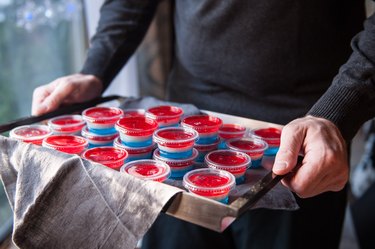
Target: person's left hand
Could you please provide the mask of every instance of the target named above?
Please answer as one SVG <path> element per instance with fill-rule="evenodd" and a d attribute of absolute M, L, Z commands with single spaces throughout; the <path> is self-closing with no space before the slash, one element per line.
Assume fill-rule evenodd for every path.
<path fill-rule="evenodd" d="M 272 170 L 275 174 L 282 175 L 289 173 L 281 182 L 300 197 L 305 198 L 317 195 L 327 191 L 339 191 L 343 189 L 349 178 L 349 169 L 346 144 L 339 130 L 333 123 L 328 120 L 311 116 L 306 117 L 294 120 L 285 126 L 282 131 L 280 147 L 275 159 L 275 163 Z M 297 158 L 300 152 L 304 157 L 301 167 L 295 168 Z"/>

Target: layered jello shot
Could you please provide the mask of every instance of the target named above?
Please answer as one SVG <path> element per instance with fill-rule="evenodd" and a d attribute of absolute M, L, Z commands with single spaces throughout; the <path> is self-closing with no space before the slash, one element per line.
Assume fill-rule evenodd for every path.
<path fill-rule="evenodd" d="M 27 125 L 23 126 L 20 126 L 11 130 L 9 134 L 10 137 L 27 143 L 30 143 L 38 145 L 42 145 L 43 139 L 44 139 L 49 136 L 52 135 L 52 131 L 48 126 L 44 125 Z"/>
<path fill-rule="evenodd" d="M 211 144 L 218 140 L 218 131 L 219 129 L 222 125 L 222 121 L 220 118 L 208 115 L 193 115 L 185 118 L 181 121 L 181 126 L 184 127 L 191 128 L 197 131 L 199 135 L 199 138 L 196 143 L 199 144 Z"/>
<path fill-rule="evenodd" d="M 192 154 L 190 157 L 183 159 L 172 159 L 163 157 L 160 153 L 160 149 L 155 149 L 154 153 L 153 154 L 153 159 L 167 163 L 170 167 L 171 171 L 171 178 L 174 179 L 182 179 L 183 176 L 194 168 L 195 160 L 196 159 L 198 155 L 198 151 L 195 149 L 192 150 Z"/>
<path fill-rule="evenodd" d="M 80 135 L 82 129 L 85 125 L 85 121 L 83 119 L 81 115 L 62 115 L 64 116 L 59 116 L 51 119 L 48 121 L 48 125 L 52 130 L 54 134 L 75 135 Z"/>
<path fill-rule="evenodd" d="M 81 154 L 88 146 L 88 141 L 84 138 L 79 136 L 73 135 L 51 135 L 43 140 L 42 146 L 45 147 L 54 149 L 65 153 L 72 154 Z"/>
<path fill-rule="evenodd" d="M 123 149 L 119 148 L 111 147 L 95 147 L 97 148 L 92 148 L 87 150 L 82 153 L 82 158 L 84 158 L 91 161 L 99 163 L 108 167 L 115 170 L 119 171 L 122 166 L 123 166 L 128 155 L 127 151 Z"/>
<path fill-rule="evenodd" d="M 214 168 L 227 171 L 231 173 L 235 176 L 236 180 L 236 184 L 240 184 L 245 182 L 245 176 L 246 170 L 250 167 L 251 163 L 250 157 L 245 153 L 237 151 L 231 150 L 216 150 L 209 153 L 205 156 L 205 162 L 208 168 Z"/>
<path fill-rule="evenodd" d="M 250 168 L 257 168 L 261 167 L 261 162 L 265 151 L 268 147 L 267 143 L 263 140 L 259 138 L 255 137 L 244 137 L 242 138 L 236 138 L 230 139 L 226 142 L 226 146 L 231 150 L 243 152 L 250 156 L 252 162 Z"/>
<path fill-rule="evenodd" d="M 151 180 L 161 182 L 163 182 L 170 177 L 170 167 L 165 163 L 160 161 L 154 160 L 137 160 L 135 161 L 129 162 L 122 166 L 120 170 L 121 172 L 125 172 L 135 177 L 146 180 Z"/>
<path fill-rule="evenodd" d="M 182 127 L 169 127 L 156 130 L 153 135 L 153 140 L 157 145 L 160 151 L 160 156 L 171 159 L 182 159 L 187 158 L 192 156 L 193 151 L 193 147 L 198 138 L 198 132 L 193 129 Z"/>
<path fill-rule="evenodd" d="M 262 128 L 251 130 L 251 134 L 252 134 L 259 137 L 265 141 L 268 145 L 268 149 L 265 151 L 265 155 L 268 156 L 272 156 L 276 155 L 280 145 L 280 141 L 282 129 L 273 127 L 268 127 L 270 128 Z"/>
<path fill-rule="evenodd" d="M 159 128 L 175 126 L 178 126 L 180 119 L 183 114 L 183 109 L 179 107 L 168 105 L 163 105 L 161 106 L 157 106 L 147 109 L 146 114 L 145 112 L 146 117 L 153 119 L 158 123 Z"/>
<path fill-rule="evenodd" d="M 135 116 L 139 116 L 141 117 L 145 116 L 145 111 L 146 113 L 145 109 L 124 109 L 123 112 L 124 112 L 123 117 Z"/>
<path fill-rule="evenodd" d="M 99 147 L 106 146 L 113 146 L 113 143 L 115 139 L 119 137 L 119 135 L 117 131 L 111 134 L 97 134 L 89 131 L 89 130 L 86 125 L 82 130 L 81 133 L 82 136 L 88 140 L 89 144 L 89 148 Z"/>
<path fill-rule="evenodd" d="M 158 125 L 156 121 L 152 119 L 145 117 L 136 117 L 130 116 L 132 117 L 125 117 L 118 120 L 115 126 L 116 130 L 119 131 L 121 141 L 125 145 L 131 147 L 144 147 L 152 145 L 153 141 L 152 136 L 154 132 L 158 127 Z"/>
<path fill-rule="evenodd" d="M 219 128 L 218 133 L 220 140 L 220 142 L 218 146 L 219 149 L 226 149 L 226 141 L 229 139 L 243 137 L 246 135 L 247 129 L 245 126 L 238 124 L 224 124 Z"/>
<path fill-rule="evenodd" d="M 114 127 L 117 121 L 123 116 L 123 112 L 120 108 L 112 107 L 93 107 L 87 109 L 83 111 L 82 116 L 85 121 L 86 121 L 88 129 L 90 132 L 102 135 L 111 134 L 115 133 L 116 131 Z"/>
<path fill-rule="evenodd" d="M 199 169 L 193 170 L 185 174 L 183 178 L 183 185 L 188 191 L 197 195 L 205 197 L 214 200 L 218 201 L 225 204 L 228 203 L 228 199 L 229 193 L 235 186 L 235 178 L 232 174 L 227 171 L 216 169 L 208 168 L 203 169 Z"/>
<path fill-rule="evenodd" d="M 128 157 L 126 158 L 125 162 L 130 162 L 135 160 L 148 159 L 152 159 L 152 154 L 156 146 L 153 142 L 151 145 L 143 147 L 131 147 L 124 145 L 119 137 L 114 140 L 114 147 L 119 148 L 125 149 L 128 153 Z"/>
<path fill-rule="evenodd" d="M 220 139 L 217 137 L 215 141 L 209 144 L 200 144 L 196 143 L 194 146 L 194 147 L 198 152 L 198 156 L 196 160 L 197 163 L 203 163 L 204 161 L 205 156 L 210 152 L 218 149 L 218 146 L 220 142 Z"/>

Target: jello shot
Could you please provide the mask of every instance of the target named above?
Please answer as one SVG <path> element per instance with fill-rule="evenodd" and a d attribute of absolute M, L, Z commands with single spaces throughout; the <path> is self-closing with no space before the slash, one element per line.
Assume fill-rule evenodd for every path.
<path fill-rule="evenodd" d="M 219 149 L 226 149 L 226 141 L 229 139 L 243 137 L 246 135 L 247 128 L 245 126 L 238 124 L 224 124 L 219 128 L 218 133 L 220 140 L 220 142 L 218 146 Z"/>
<path fill-rule="evenodd" d="M 164 105 L 160 106 L 157 106 L 147 109 L 146 114 L 145 112 L 146 117 L 153 119 L 158 123 L 159 128 L 175 126 L 179 126 L 180 119 L 183 114 L 183 109 L 179 107 L 168 105 Z"/>
<path fill-rule="evenodd" d="M 119 171 L 122 166 L 123 166 L 128 155 L 127 151 L 123 149 L 119 148 L 111 147 L 95 147 L 97 148 L 92 148 L 87 150 L 82 153 L 82 158 L 84 158 L 91 161 L 99 163 L 108 167 L 115 170 Z"/>
<path fill-rule="evenodd" d="M 119 137 L 119 135 L 117 131 L 111 134 L 97 134 L 89 131 L 86 125 L 82 130 L 81 133 L 82 136 L 88 140 L 89 144 L 89 148 L 99 147 L 108 146 L 113 146 L 113 143 L 115 139 Z"/>
<path fill-rule="evenodd" d="M 80 135 L 82 129 L 85 125 L 85 121 L 83 119 L 81 115 L 62 115 L 64 116 L 59 116 L 51 119 L 48 121 L 48 125 L 52 130 L 54 134 L 75 135 Z"/>
<path fill-rule="evenodd" d="M 165 163 L 160 161 L 154 160 L 137 160 L 135 161 L 129 162 L 122 166 L 120 170 L 121 172 L 125 172 L 135 177 L 146 180 L 151 180 L 161 182 L 163 182 L 170 177 L 170 167 Z"/>
<path fill-rule="evenodd" d="M 152 155 L 154 150 L 156 146 L 154 143 L 148 146 L 142 147 L 131 147 L 124 145 L 119 137 L 114 140 L 114 147 L 119 148 L 125 149 L 128 153 L 128 157 L 126 158 L 125 162 L 130 162 L 135 160 L 148 159 L 152 159 Z"/>
<path fill-rule="evenodd" d="M 145 109 L 124 109 L 123 112 L 124 112 L 123 117 L 138 116 L 142 117 L 145 116 L 145 111 L 146 113 Z"/>
<path fill-rule="evenodd" d="M 235 176 L 236 180 L 236 184 L 240 184 L 245 182 L 245 176 L 246 170 L 250 167 L 251 163 L 250 157 L 245 153 L 237 151 L 231 150 L 216 150 L 209 153 L 205 156 L 205 162 L 208 168 L 214 168 L 227 171 L 231 173 Z"/>
<path fill-rule="evenodd" d="M 217 169 L 207 168 L 202 169 L 196 169 L 189 172 L 184 175 L 183 180 L 183 185 L 188 191 L 197 195 L 201 196 L 227 204 L 228 200 L 229 193 L 235 186 L 235 178 L 232 174 L 227 171 Z"/>
<path fill-rule="evenodd" d="M 270 128 L 265 128 L 255 129 L 251 131 L 251 135 L 252 134 L 261 138 L 268 144 L 268 148 L 265 152 L 266 157 L 267 156 L 272 156 L 276 155 L 280 145 L 280 139 L 282 130 L 278 128 L 272 127 L 268 127 Z"/>
<path fill-rule="evenodd" d="M 203 163 L 204 161 L 205 156 L 210 152 L 218 149 L 218 144 L 219 146 L 220 139 L 217 137 L 215 141 L 213 143 L 207 144 L 200 144 L 196 143 L 194 146 L 194 147 L 198 152 L 198 156 L 196 160 L 197 163 Z"/>
<path fill-rule="evenodd" d="M 265 151 L 268 147 L 267 143 L 263 140 L 259 138 L 255 137 L 245 137 L 241 138 L 236 138 L 230 139 L 226 142 L 226 146 L 231 150 L 243 152 L 250 156 L 251 160 L 251 164 L 250 168 L 257 168 L 261 167 L 261 162 Z"/>
<path fill-rule="evenodd" d="M 144 147 L 152 145 L 153 141 L 152 136 L 154 132 L 158 127 L 158 125 L 156 121 L 152 119 L 145 117 L 124 117 L 117 121 L 115 127 L 119 132 L 121 140 L 126 146 L 133 147 Z"/>
<path fill-rule="evenodd" d="M 43 147 L 51 148 L 56 150 L 70 154 L 80 154 L 86 149 L 88 145 L 88 141 L 84 138 L 79 136 L 73 135 L 51 135 L 43 140 L 43 144 L 42 142 Z"/>
<path fill-rule="evenodd" d="M 156 130 L 153 135 L 153 140 L 157 145 L 160 151 L 160 156 L 171 159 L 182 159 L 191 157 L 193 152 L 193 148 L 194 144 L 198 138 L 198 132 L 192 129 L 183 127 L 169 127 Z"/>
<path fill-rule="evenodd" d="M 82 116 L 85 121 L 86 121 L 87 125 L 89 131 L 93 133 L 105 135 L 106 134 L 112 134 L 116 131 L 114 127 L 117 121 L 123 116 L 123 112 L 120 108 L 112 107 L 93 107 L 87 109 L 83 111 Z"/>
<path fill-rule="evenodd" d="M 153 154 L 153 159 L 167 163 L 170 167 L 171 171 L 171 176 L 169 176 L 173 179 L 182 179 L 183 176 L 194 168 L 195 160 L 196 159 L 198 155 L 198 151 L 195 149 L 193 149 L 193 152 L 191 156 L 185 159 L 172 159 L 161 156 L 160 151 L 159 149 L 155 149 L 154 153 Z"/>
<path fill-rule="evenodd" d="M 27 143 L 30 143 L 38 145 L 42 145 L 42 143 L 43 139 L 51 135 L 52 135 L 52 131 L 48 126 L 44 125 L 27 125 L 23 126 L 20 126 L 11 130 L 9 134 L 10 137 Z"/>
<path fill-rule="evenodd" d="M 194 115 L 184 118 L 181 122 L 181 126 L 184 127 L 191 128 L 195 130 L 199 133 L 199 138 L 196 143 L 199 144 L 211 144 L 215 142 L 217 140 L 218 136 L 218 131 L 219 129 L 222 125 L 222 121 L 220 118 L 208 115 Z"/>

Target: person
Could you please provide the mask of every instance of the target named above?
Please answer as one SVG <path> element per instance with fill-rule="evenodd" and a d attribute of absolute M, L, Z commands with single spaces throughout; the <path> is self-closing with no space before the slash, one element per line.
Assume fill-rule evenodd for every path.
<path fill-rule="evenodd" d="M 295 193 L 300 209 L 294 212 L 260 209 L 249 211 L 221 234 L 163 215 L 159 217 L 144 238 L 142 248 L 151 248 L 338 248 L 346 204 L 346 185 L 349 176 L 348 149 L 351 139 L 362 124 L 375 115 L 375 87 L 373 81 L 375 69 L 375 16 L 367 18 L 364 30 L 353 38 L 361 29 L 365 18 L 363 2 L 354 0 L 276 1 L 246 1 L 182 0 L 174 2 L 174 31 L 175 41 L 173 64 L 168 80 L 168 100 L 195 104 L 199 108 L 285 125 L 282 133 L 280 149 L 276 156 L 273 172 L 277 174 L 290 174 L 281 182 Z M 86 61 L 80 73 L 63 77 L 35 89 L 33 97 L 32 114 L 37 115 L 56 109 L 62 104 L 74 103 L 90 99 L 101 94 L 136 49 L 145 33 L 157 6 L 157 0 L 113 0 L 103 3 L 98 29 L 91 42 Z M 303 164 L 298 168 L 294 168 L 300 151 L 304 154 Z"/>

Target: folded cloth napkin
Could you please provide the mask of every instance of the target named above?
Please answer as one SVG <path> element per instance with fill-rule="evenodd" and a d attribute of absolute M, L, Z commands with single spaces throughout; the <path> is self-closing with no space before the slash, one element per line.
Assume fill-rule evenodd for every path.
<path fill-rule="evenodd" d="M 76 155 L 71 155 L 38 146 L 17 141 L 0 136 L 0 174 L 11 206 L 14 212 L 13 240 L 18 247 L 30 249 L 37 248 L 109 248 L 113 249 L 117 248 L 134 249 L 138 241 L 144 234 L 155 220 L 162 208 L 172 196 L 182 190 L 177 188 L 156 182 L 140 180 L 98 164 L 87 161 Z"/>

